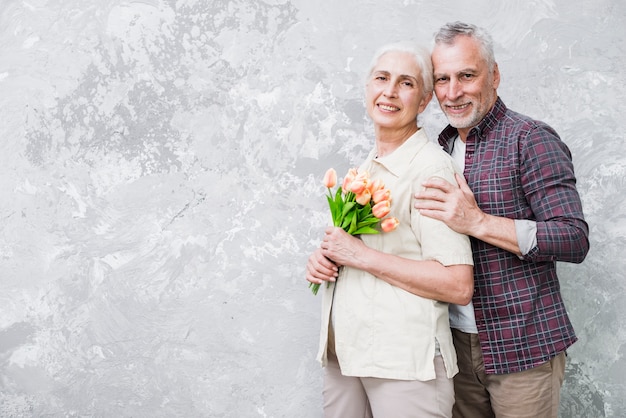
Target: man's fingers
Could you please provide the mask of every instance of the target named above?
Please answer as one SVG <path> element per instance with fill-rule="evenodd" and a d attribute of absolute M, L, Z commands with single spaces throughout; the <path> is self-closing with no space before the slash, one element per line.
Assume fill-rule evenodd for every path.
<path fill-rule="evenodd" d="M 441 202 L 445 201 L 447 193 L 440 189 L 432 188 L 428 188 L 416 194 L 416 198 L 422 200 L 426 201 Z"/>
<path fill-rule="evenodd" d="M 421 210 L 419 211 L 426 210 L 439 211 L 444 209 L 444 205 L 442 200 L 429 198 L 417 198 L 414 203 L 414 208 Z"/>
<path fill-rule="evenodd" d="M 449 193 L 441 189 L 437 188 L 425 188 L 425 189 L 415 194 L 415 207 L 419 209 L 425 209 L 442 210 L 444 206 L 448 199 Z"/>
<path fill-rule="evenodd" d="M 437 176 L 434 176 L 429 178 L 424 182 L 422 184 L 425 188 L 438 189 L 444 192 L 450 191 L 455 186 L 445 179 Z"/>
<path fill-rule="evenodd" d="M 426 201 L 437 202 L 445 202 L 448 196 L 457 186 L 440 177 L 432 177 L 422 183 L 423 189 L 415 194 L 415 198 L 425 201 L 420 204 L 420 207 L 427 207 L 421 205 L 424 205 Z M 428 206 L 429 209 L 436 209 L 438 208 Z"/>
<path fill-rule="evenodd" d="M 438 220 L 443 221 L 447 219 L 446 212 L 440 210 L 426 209 L 419 209 L 420 214 L 429 218 L 435 219 Z"/>
<path fill-rule="evenodd" d="M 467 191 L 471 192 L 471 189 L 470 189 L 466 180 L 464 176 L 460 174 L 456 173 L 455 175 L 455 179 L 457 180 L 458 185 L 464 192 Z"/>

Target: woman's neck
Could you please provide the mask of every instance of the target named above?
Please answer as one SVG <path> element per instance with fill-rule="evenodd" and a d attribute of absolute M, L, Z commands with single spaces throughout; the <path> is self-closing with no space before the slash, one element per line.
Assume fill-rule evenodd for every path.
<path fill-rule="evenodd" d="M 420 129 L 417 125 L 413 125 L 405 129 L 397 130 L 399 129 L 389 130 L 380 127 L 376 129 L 376 141 L 377 157 L 382 157 L 391 153 L 403 144 L 403 143 Z"/>

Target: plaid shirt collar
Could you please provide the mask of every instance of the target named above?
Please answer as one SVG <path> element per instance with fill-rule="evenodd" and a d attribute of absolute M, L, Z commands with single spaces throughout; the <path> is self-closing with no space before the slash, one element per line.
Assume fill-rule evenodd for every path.
<path fill-rule="evenodd" d="M 478 142 L 487 137 L 489 133 L 503 116 L 507 110 L 506 106 L 500 98 L 498 97 L 493 107 L 483 119 L 472 130 L 474 134 L 475 141 Z M 439 144 L 443 146 L 446 152 L 451 153 L 453 140 L 458 136 L 458 130 L 450 125 L 448 125 L 440 134 L 438 138 Z"/>

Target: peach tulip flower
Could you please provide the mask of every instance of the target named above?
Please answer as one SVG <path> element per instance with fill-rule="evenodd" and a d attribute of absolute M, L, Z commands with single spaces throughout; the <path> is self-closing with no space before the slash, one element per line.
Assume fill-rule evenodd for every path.
<path fill-rule="evenodd" d="M 331 168 L 326 171 L 326 172 L 323 179 L 323 184 L 329 189 L 334 187 L 337 183 L 337 174 L 335 169 Z"/>
<path fill-rule="evenodd" d="M 394 230 L 399 224 L 399 222 L 397 218 L 393 217 L 392 218 L 388 218 L 384 219 L 381 223 L 381 229 L 385 232 L 390 232 Z"/>
<path fill-rule="evenodd" d="M 358 173 L 350 185 L 349 190 L 357 195 L 361 194 L 368 188 L 369 180 L 368 172 Z M 371 192 L 370 195 L 371 197 Z"/>
<path fill-rule="evenodd" d="M 386 200 L 390 200 L 390 191 L 391 190 L 382 188 L 383 189 L 379 189 L 374 192 L 372 192 L 372 199 L 374 203 L 378 203 Z"/>
<path fill-rule="evenodd" d="M 388 200 L 383 200 L 376 204 L 372 207 L 372 214 L 377 218 L 381 219 L 388 215 L 390 211 L 391 206 L 391 202 Z"/>
<path fill-rule="evenodd" d="M 364 206 L 369 203 L 371 199 L 371 195 L 370 191 L 366 188 L 364 188 L 362 192 L 360 194 L 356 194 L 355 198 L 356 202 L 363 206 Z"/>
<path fill-rule="evenodd" d="M 350 191 L 350 188 L 351 184 L 357 175 L 357 171 L 355 168 L 351 168 L 343 179 L 342 188 L 343 193 L 346 194 Z"/>
<path fill-rule="evenodd" d="M 369 185 L 369 190 L 373 196 L 376 192 L 385 188 L 384 182 L 380 179 L 376 179 L 372 181 L 371 181 Z"/>

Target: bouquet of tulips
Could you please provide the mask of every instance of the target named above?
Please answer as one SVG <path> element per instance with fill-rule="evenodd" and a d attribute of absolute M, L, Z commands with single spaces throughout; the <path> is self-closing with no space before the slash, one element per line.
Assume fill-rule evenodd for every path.
<path fill-rule="evenodd" d="M 391 205 L 391 199 L 390 192 L 381 180 L 371 180 L 367 171 L 359 172 L 354 168 L 350 169 L 344 178 L 342 185 L 333 193 L 331 189 L 337 184 L 337 172 L 331 167 L 325 174 L 323 182 L 328 190 L 327 198 L 334 226 L 340 227 L 350 235 L 375 234 L 382 232 L 389 232 L 395 229 L 399 223 L 396 217 L 384 218 L 390 213 Z M 308 284 L 314 294 L 317 294 L 320 285 L 312 283 Z"/>

